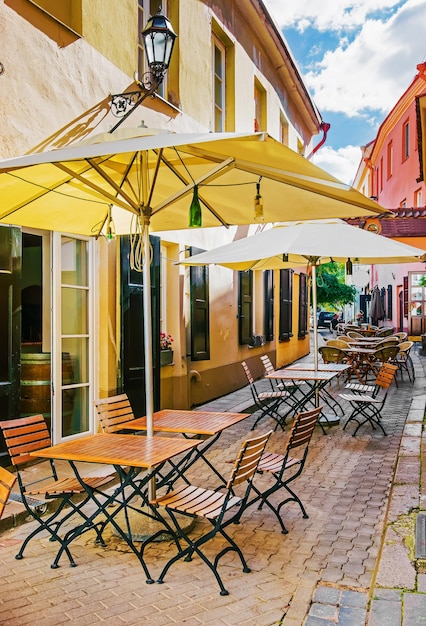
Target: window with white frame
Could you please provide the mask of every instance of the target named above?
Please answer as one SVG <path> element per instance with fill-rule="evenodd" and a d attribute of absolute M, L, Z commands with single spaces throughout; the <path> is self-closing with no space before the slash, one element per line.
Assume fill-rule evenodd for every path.
<path fill-rule="evenodd" d="M 419 189 L 415 191 L 414 196 L 414 206 L 417 207 L 422 207 L 423 205 L 423 198 L 422 189 Z"/>
<path fill-rule="evenodd" d="M 223 43 L 213 34 L 212 46 L 213 54 L 213 123 L 215 132 L 221 132 L 225 130 L 225 109 L 226 95 L 225 91 L 226 83 L 226 49 Z"/>

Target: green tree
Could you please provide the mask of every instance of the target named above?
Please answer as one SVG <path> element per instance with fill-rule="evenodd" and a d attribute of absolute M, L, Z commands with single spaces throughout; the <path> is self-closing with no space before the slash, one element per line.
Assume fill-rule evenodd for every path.
<path fill-rule="evenodd" d="M 317 268 L 317 304 L 335 310 L 346 304 L 354 303 L 356 296 L 356 290 L 354 286 L 345 284 L 345 272 L 344 265 L 339 263 L 332 262 L 321 265 Z"/>

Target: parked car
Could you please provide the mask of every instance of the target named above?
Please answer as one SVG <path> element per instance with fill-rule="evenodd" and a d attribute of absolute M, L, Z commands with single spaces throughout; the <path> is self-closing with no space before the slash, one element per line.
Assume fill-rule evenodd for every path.
<path fill-rule="evenodd" d="M 318 315 L 318 327 L 321 327 L 330 328 L 331 324 L 331 322 L 335 314 L 335 312 L 331 311 L 321 311 Z"/>

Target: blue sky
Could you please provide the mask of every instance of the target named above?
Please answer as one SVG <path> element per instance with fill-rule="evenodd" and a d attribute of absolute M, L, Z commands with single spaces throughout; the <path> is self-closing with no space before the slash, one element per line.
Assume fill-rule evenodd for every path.
<path fill-rule="evenodd" d="M 426 61 L 426 0 L 294 0 L 263 0 L 281 30 L 296 61 L 305 83 L 324 121 L 331 124 L 326 144 L 317 152 L 314 162 L 347 183 L 353 180 L 361 155 L 360 147 L 373 140 L 380 124 L 416 75 L 416 64 Z"/>

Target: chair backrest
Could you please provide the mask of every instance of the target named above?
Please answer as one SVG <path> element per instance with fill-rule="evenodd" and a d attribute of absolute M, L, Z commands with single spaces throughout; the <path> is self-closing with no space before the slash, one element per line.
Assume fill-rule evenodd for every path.
<path fill-rule="evenodd" d="M 347 344 L 353 342 L 353 338 L 352 338 L 347 335 L 339 335 L 338 338 L 338 340 L 346 343 Z"/>
<path fill-rule="evenodd" d="M 22 464 L 37 460 L 29 453 L 51 446 L 51 440 L 45 419 L 42 414 L 4 421 L 0 421 L 0 424 L 12 463 L 16 467 L 20 467 Z"/>
<path fill-rule="evenodd" d="M 398 345 L 399 349 L 399 353 L 409 354 L 409 353 L 411 349 L 414 344 L 414 342 L 410 341 L 403 341 Z"/>
<path fill-rule="evenodd" d="M 324 363 L 341 363 L 346 357 L 346 353 L 341 349 L 337 347 L 323 346 L 317 349 L 321 355 L 323 359 Z"/>
<path fill-rule="evenodd" d="M 377 331 L 376 336 L 379 337 L 379 336 L 383 337 L 392 335 L 394 331 L 394 328 L 392 327 L 382 327 Z"/>
<path fill-rule="evenodd" d="M 102 430 L 105 433 L 113 433 L 121 430 L 125 424 L 126 424 L 135 418 L 127 393 L 96 400 L 94 403 Z"/>
<path fill-rule="evenodd" d="M 305 454 L 307 453 L 307 449 L 315 427 L 323 407 L 319 406 L 311 410 L 299 413 L 295 418 L 286 445 L 286 454 L 292 450 L 301 446 L 305 446 Z"/>
<path fill-rule="evenodd" d="M 394 333 L 394 336 L 398 337 L 400 342 L 404 342 L 407 338 L 408 336 L 406 332 L 396 332 L 398 333 Z"/>
<path fill-rule="evenodd" d="M 244 360 L 241 364 L 243 368 L 250 386 L 254 386 L 254 380 L 250 370 L 246 362 Z"/>
<path fill-rule="evenodd" d="M 380 369 L 376 378 L 375 384 L 380 387 L 388 389 L 392 383 L 396 374 L 398 367 L 389 363 L 383 363 Z"/>
<path fill-rule="evenodd" d="M 326 342 L 326 346 L 324 347 L 333 347 L 345 350 L 348 346 L 347 342 L 343 341 L 339 339 L 331 339 Z"/>
<path fill-rule="evenodd" d="M 396 357 L 400 349 L 398 345 L 393 345 L 387 346 L 380 348 L 376 351 L 375 356 L 384 363 L 389 361 L 393 361 Z"/>
<path fill-rule="evenodd" d="M 266 433 L 256 437 L 247 440 L 243 443 L 236 459 L 227 484 L 227 489 L 231 492 L 233 487 L 246 481 L 250 481 L 253 477 L 272 431 L 272 429 Z"/>
<path fill-rule="evenodd" d="M 13 486 L 16 480 L 16 476 L 1 466 L 0 467 L 0 519 L 2 515 Z"/>
<path fill-rule="evenodd" d="M 274 373 L 275 369 L 270 359 L 267 355 L 262 355 L 260 358 L 262 362 L 265 369 L 265 373 L 268 374 Z"/>
<path fill-rule="evenodd" d="M 376 348 L 379 349 L 383 347 L 399 345 L 399 339 L 396 337 L 391 336 L 383 339 L 379 342 L 376 344 Z"/>
<path fill-rule="evenodd" d="M 347 335 L 352 339 L 362 338 L 364 336 L 360 333 L 356 331 L 350 330 L 348 332 L 347 330 Z"/>

